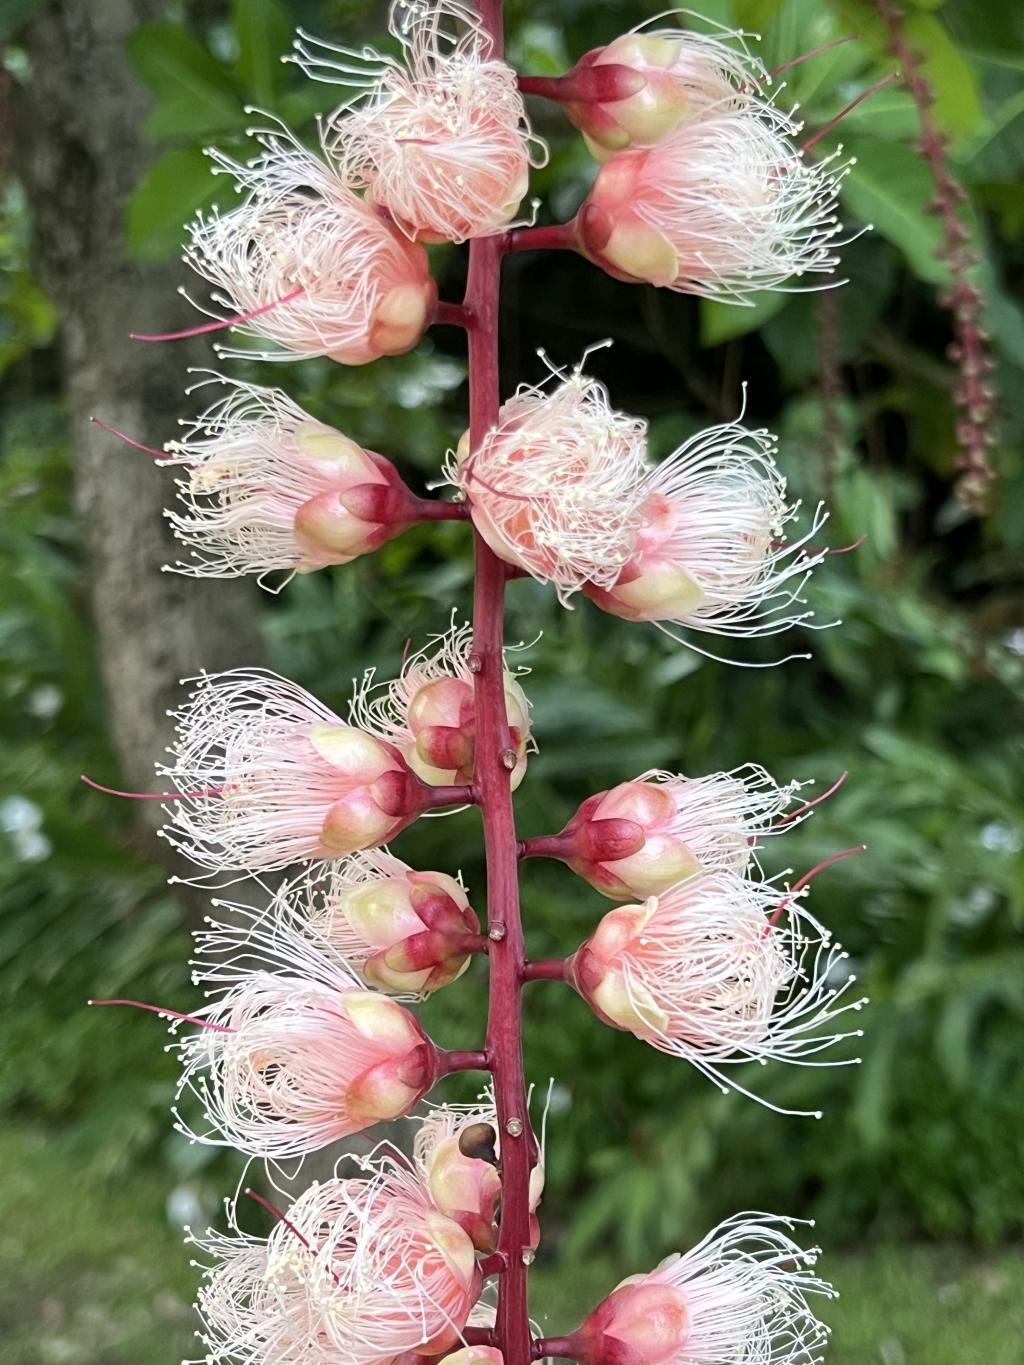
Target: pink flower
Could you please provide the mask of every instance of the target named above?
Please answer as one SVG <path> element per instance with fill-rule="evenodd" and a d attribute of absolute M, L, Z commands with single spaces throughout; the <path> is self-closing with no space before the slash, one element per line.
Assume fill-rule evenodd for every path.
<path fill-rule="evenodd" d="M 492 55 L 493 44 L 471 7 L 453 0 L 426 5 L 398 3 L 392 6 L 390 28 L 404 50 L 400 60 L 308 41 L 297 44 L 300 64 L 312 76 L 353 84 L 353 70 L 372 63 L 369 88 L 354 104 L 346 103 L 327 121 L 327 148 L 346 183 L 366 187 L 369 199 L 388 213 L 404 233 L 417 242 L 459 241 L 496 232 L 512 220 L 527 192 L 531 167 L 545 164 L 547 147 L 531 135 L 513 69 Z"/>
<path fill-rule="evenodd" d="M 461 976 L 474 953 L 484 950 L 478 920 L 459 881 L 441 872 L 416 872 L 385 849 L 356 854 L 283 885 L 274 897 L 270 911 L 219 901 L 230 906 L 234 927 L 218 925 L 214 932 L 199 935 L 213 946 L 230 944 L 234 953 L 248 957 L 254 950 L 292 964 L 303 943 L 312 943 L 376 989 L 410 999 L 422 999 Z"/>
<path fill-rule="evenodd" d="M 437 1052 L 412 1015 L 395 1002 L 362 987 L 337 966 L 326 961 L 319 965 L 318 976 L 252 971 L 223 993 L 223 998 L 199 1011 L 205 1027 L 177 1043 L 183 1068 L 178 1095 L 187 1087 L 200 1101 L 209 1130 L 197 1130 L 176 1114 L 179 1130 L 197 1142 L 232 1146 L 250 1155 L 280 1161 L 308 1154 L 376 1123 L 407 1114 L 434 1083 L 438 1069 Z M 218 981 L 216 968 L 197 979 Z"/>
<path fill-rule="evenodd" d="M 168 444 L 168 462 L 184 466 L 185 476 L 178 480 L 179 499 L 185 510 L 168 512 L 176 537 L 192 549 L 193 561 L 176 564 L 178 571 L 194 576 L 231 577 L 252 573 L 264 575 L 273 571 L 307 572 L 332 564 L 345 564 L 403 532 L 413 520 L 412 495 L 389 460 L 367 450 L 299 408 L 282 391 L 214 377 L 229 390 L 194 422 L 183 440 Z"/>
<path fill-rule="evenodd" d="M 244 669 L 201 677 L 177 717 L 177 741 L 173 749 L 174 763 L 157 769 L 172 781 L 180 796 L 170 807 L 165 836 L 191 860 L 208 869 L 274 870 L 308 859 L 331 859 L 386 842 L 427 807 L 429 795 L 393 746 L 346 724 L 302 688 L 266 670 Z"/>
<path fill-rule="evenodd" d="M 777 887 L 746 880 L 732 871 L 718 870 L 691 879 L 640 905 L 621 906 L 605 915 L 594 934 L 572 957 L 567 977 L 605 1023 L 633 1034 L 660 1050 L 685 1059 L 725 1091 L 730 1086 L 748 1095 L 741 1085 L 725 1080 L 721 1067 L 751 1061 L 779 1060 L 814 1066 L 807 1059 L 853 1033 L 821 1032 L 847 1010 L 859 1010 L 865 1002 L 837 1003 L 855 978 L 846 973 L 836 982 L 847 956 L 813 917 L 790 902 L 784 923 L 773 924 L 772 915 L 786 899 Z"/>
<path fill-rule="evenodd" d="M 798 515 L 799 505 L 786 503 L 786 484 L 775 461 L 776 438 L 765 430 L 748 430 L 738 423 L 727 423 L 697 434 L 646 476 L 638 488 L 640 528 L 628 559 L 613 586 L 586 585 L 585 594 L 606 611 L 628 620 L 656 622 L 674 638 L 666 623 L 704 632 L 747 637 L 775 634 L 810 621 L 815 613 L 799 610 L 802 589 L 813 568 L 823 560 L 825 551 L 805 548 L 827 520 L 819 505 L 806 532 L 793 543 L 784 541 L 786 524 Z"/>
<path fill-rule="evenodd" d="M 649 1274 L 629 1277 L 591 1314 L 571 1338 L 579 1365 L 734 1365 L 817 1365 L 830 1330 L 815 1318 L 808 1303 L 809 1294 L 836 1297 L 830 1285 L 809 1272 L 817 1257 L 817 1248 L 805 1253 L 787 1233 L 794 1221 L 756 1213 L 743 1213 L 725 1221 L 687 1254 L 670 1256 Z"/>
<path fill-rule="evenodd" d="M 563 602 L 588 582 L 611 589 L 628 560 L 642 524 L 637 489 L 646 470 L 646 422 L 613 410 L 606 389 L 577 368 L 569 374 L 555 370 L 553 388 L 523 386 L 501 407 L 499 423 L 471 453 L 467 433 L 446 469 L 449 480 L 463 492 L 471 505 L 473 523 L 495 554 L 507 562 L 519 566 L 542 582 L 552 582 Z"/>
<path fill-rule="evenodd" d="M 780 287 L 792 278 L 835 270 L 838 227 L 835 208 L 842 173 L 829 162 L 807 162 L 792 141 L 799 126 L 771 107 L 757 112 L 720 112 L 684 125 L 651 148 L 618 152 L 603 166 L 575 222 L 580 249 L 616 279 L 644 282 L 726 302 L 746 304 L 752 292 Z"/>
<path fill-rule="evenodd" d="M 481 1285 L 473 1248 L 462 1228 L 436 1211 L 418 1178 L 401 1161 L 364 1162 L 365 1176 L 317 1183 L 289 1207 L 267 1238 L 208 1236 L 195 1241 L 215 1262 L 207 1268 L 198 1304 L 210 1360 L 259 1365 L 268 1360 L 309 1365 L 385 1365 L 408 1351 L 421 1356 L 439 1356 L 458 1344 Z M 272 1346 L 281 1354 L 259 1354 Z"/>
<path fill-rule="evenodd" d="M 768 832 L 799 789 L 799 782 L 779 787 L 763 768 L 747 766 L 697 779 L 655 770 L 586 799 L 560 835 L 527 842 L 527 853 L 559 858 L 603 894 L 615 900 L 656 895 L 701 871 L 724 869 L 742 875 L 750 865 L 757 840 Z"/>
<path fill-rule="evenodd" d="M 603 162 L 614 152 L 654 146 L 680 127 L 728 110 L 744 108 L 750 101 L 749 91 L 766 76 L 763 68 L 742 46 L 742 34 L 723 29 L 720 37 L 676 30 L 639 31 L 625 33 L 606 46 L 589 51 L 569 74 L 554 84 L 564 87 L 561 97 L 554 89 L 543 92 L 563 100 L 566 115 L 584 134 L 590 152 Z M 589 98 L 572 98 L 575 89 L 589 93 Z"/>
<path fill-rule="evenodd" d="M 472 649 L 472 627 L 453 624 L 448 631 L 431 639 L 430 645 L 407 659 L 397 680 L 376 684 L 374 669 L 367 673 L 350 708 L 350 718 L 360 729 L 394 747 L 417 776 L 432 787 L 472 782 L 474 772 L 476 719 L 473 674 L 468 664 Z M 513 673 L 507 670 L 504 675 L 505 704 L 512 749 L 516 757 L 511 780 L 514 791 L 524 777 L 532 743 L 528 700 Z"/>
<path fill-rule="evenodd" d="M 241 206 L 224 215 L 200 216 L 192 227 L 187 262 L 218 291 L 213 301 L 241 320 L 241 331 L 276 342 L 282 350 L 220 349 L 221 354 L 272 360 L 326 356 L 346 365 L 362 364 L 384 355 L 402 354 L 417 344 L 428 322 L 437 297 L 425 252 L 390 225 L 323 162 L 280 127 L 254 131 L 263 151 L 253 162 L 242 164 L 211 150 L 217 170 L 233 176 L 248 196 Z"/>
<path fill-rule="evenodd" d="M 431 1110 L 421 1122 L 414 1144 L 414 1162 L 437 1208 L 460 1224 L 481 1252 L 490 1253 L 497 1247 L 501 1191 L 500 1162 L 501 1140 L 493 1096 L 487 1092 L 476 1105 L 442 1106 Z M 543 1143 L 539 1161 L 530 1174 L 529 1207 L 531 1218 L 531 1245 L 535 1248 L 540 1242 L 540 1228 L 536 1213 L 545 1183 Z"/>

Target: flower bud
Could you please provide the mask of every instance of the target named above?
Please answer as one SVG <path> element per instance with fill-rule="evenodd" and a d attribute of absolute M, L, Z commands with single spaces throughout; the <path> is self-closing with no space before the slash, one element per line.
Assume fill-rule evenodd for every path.
<path fill-rule="evenodd" d="M 501 1351 L 493 1347 L 473 1345 L 452 1353 L 445 1358 L 447 1365 L 503 1365 L 504 1358 Z"/>
<path fill-rule="evenodd" d="M 560 858 L 601 893 L 612 899 L 643 898 L 658 894 L 706 869 L 727 868 L 741 874 L 749 865 L 757 838 L 767 833 L 800 787 L 795 783 L 779 788 L 764 770 L 752 765 L 698 779 L 654 771 L 587 798 L 559 836 L 527 842 L 527 852 Z"/>
<path fill-rule="evenodd" d="M 492 55 L 493 41 L 465 5 L 443 1 L 429 5 L 394 5 L 390 29 L 403 48 L 403 61 L 376 58 L 375 80 L 357 103 L 347 102 L 327 122 L 327 149 L 345 183 L 366 188 L 368 200 L 381 207 L 412 240 L 425 242 L 460 241 L 496 232 L 513 218 L 528 190 L 530 168 L 545 163 L 548 149 L 530 133 L 514 70 Z M 372 54 L 351 52 L 304 39 L 298 45 L 300 62 L 310 75 L 332 81 L 340 70 L 346 84 L 351 81 L 353 62 L 365 62 Z"/>
<path fill-rule="evenodd" d="M 682 1356 L 689 1337 L 689 1309 L 685 1293 L 671 1284 L 652 1282 L 639 1275 L 625 1281 L 593 1311 L 573 1336 L 581 1365 L 666 1365 Z"/>
<path fill-rule="evenodd" d="M 199 274 L 225 295 L 240 331 L 276 342 L 284 351 L 221 350 L 221 354 L 273 360 L 327 356 L 343 364 L 363 364 L 383 356 L 404 353 L 416 345 L 429 322 L 437 297 L 426 253 L 385 220 L 322 161 L 280 126 L 254 133 L 264 151 L 253 162 L 241 163 L 211 151 L 217 170 L 228 174 L 249 194 L 241 206 L 224 215 L 201 216 L 192 227 L 187 260 Z"/>
<path fill-rule="evenodd" d="M 700 432 L 644 478 L 639 489 L 639 527 L 629 558 L 612 586 L 586 585 L 584 593 L 603 609 L 627 620 L 656 622 L 674 638 L 668 625 L 675 624 L 703 632 L 746 637 L 773 634 L 809 621 L 813 613 L 793 610 L 805 579 L 824 556 L 824 549 L 807 550 L 807 542 L 819 533 L 826 518 L 819 505 L 807 530 L 792 542 L 785 541 L 786 525 L 798 515 L 798 504 L 787 504 L 786 483 L 775 462 L 776 442 L 771 433 L 729 423 Z"/>
<path fill-rule="evenodd" d="M 179 713 L 174 764 L 160 768 L 181 794 L 172 807 L 165 835 L 192 860 L 211 869 L 275 870 L 300 861 L 335 858 L 384 843 L 425 810 L 428 794 L 393 744 L 346 724 L 303 689 L 271 673 L 258 670 L 237 670 L 224 674 L 203 676 Z"/>
<path fill-rule="evenodd" d="M 499 558 L 523 569 L 541 582 L 552 582 L 563 602 L 588 582 L 611 588 L 631 553 L 640 524 L 637 489 L 646 470 L 646 422 L 612 410 L 605 388 L 576 369 L 568 374 L 556 370 L 554 387 L 522 387 L 501 407 L 498 423 L 471 452 L 467 432 L 445 470 L 450 481 L 462 491 L 470 504 L 474 526 Z"/>
<path fill-rule="evenodd" d="M 184 440 L 170 445 L 168 462 L 183 466 L 188 473 L 178 481 L 179 499 L 185 510 L 168 513 L 176 536 L 192 549 L 194 562 L 176 564 L 178 571 L 194 576 L 228 577 L 279 570 L 305 573 L 328 565 L 347 563 L 403 532 L 415 518 L 413 496 L 389 461 L 312 418 L 279 390 L 222 380 L 230 391 L 196 420 Z"/>
<path fill-rule="evenodd" d="M 469 667 L 472 637 L 471 627 L 453 627 L 445 634 L 434 638 L 432 644 L 406 661 L 398 679 L 380 686 L 370 670 L 351 707 L 352 718 L 366 731 L 379 736 L 400 752 L 412 773 L 429 786 L 462 785 L 473 781 L 475 762 L 476 708 L 473 674 Z M 504 672 L 504 691 L 511 746 L 517 757 L 512 772 L 512 788 L 516 789 L 524 777 L 531 740 L 529 704 L 512 672 Z"/>
<path fill-rule="evenodd" d="M 308 928 L 332 948 L 370 985 L 387 993 L 424 997 L 457 979 L 465 970 L 472 954 L 483 949 L 478 918 L 470 907 L 464 889 L 455 879 L 437 871 L 417 872 L 386 852 L 371 851 L 353 856 L 281 892 L 282 901 L 294 903 Z"/>
<path fill-rule="evenodd" d="M 497 1249 L 498 1220 L 501 1192 L 500 1163 L 501 1138 L 493 1101 L 488 1095 L 484 1103 L 465 1106 L 443 1106 L 433 1110 L 423 1119 L 414 1143 L 414 1162 L 438 1209 L 465 1229 L 477 1250 L 485 1254 Z M 536 1213 L 544 1188 L 544 1152 L 531 1172 L 528 1192 L 532 1248 L 539 1244 L 540 1228 Z"/>
<path fill-rule="evenodd" d="M 743 107 L 751 99 L 748 93 L 765 73 L 746 52 L 729 46 L 726 42 L 700 34 L 670 30 L 625 33 L 607 46 L 588 52 L 562 81 L 565 112 L 572 123 L 584 133 L 589 150 L 601 162 L 617 151 L 654 146 L 682 125 L 706 117 L 709 112 Z"/>
<path fill-rule="evenodd" d="M 819 1352 L 828 1340 L 828 1329 L 812 1314 L 806 1298 L 812 1294 L 835 1297 L 830 1285 L 810 1273 L 817 1251 L 805 1252 L 787 1235 L 794 1221 L 763 1214 L 740 1214 L 720 1225 L 689 1253 L 671 1256 L 649 1274 L 628 1277 L 589 1316 L 570 1338 L 573 1357 L 583 1365 L 688 1365 L 692 1362 L 770 1361 L 772 1365 L 798 1365 L 821 1358 Z"/>
<path fill-rule="evenodd" d="M 574 223 L 579 250 L 614 277 L 627 282 L 641 282 L 727 302 L 744 303 L 748 294 L 781 286 L 794 276 L 833 271 L 837 263 L 835 207 L 842 173 L 828 162 L 807 163 L 791 140 L 798 126 L 774 109 L 721 113 L 682 125 L 653 147 L 616 152 L 602 167 Z"/>
<path fill-rule="evenodd" d="M 229 1144 L 250 1155 L 281 1160 L 304 1155 L 378 1122 L 407 1114 L 433 1084 L 438 1068 L 436 1051 L 412 1015 L 395 1002 L 363 989 L 337 990 L 312 979 L 288 978 L 261 972 L 244 978 L 217 1003 L 202 1011 L 205 1029 L 179 1043 L 183 1066 L 182 1087 L 188 1086 L 202 1102 L 205 1119 L 220 1136 L 212 1140 L 205 1131 L 182 1128 L 194 1140 Z"/>

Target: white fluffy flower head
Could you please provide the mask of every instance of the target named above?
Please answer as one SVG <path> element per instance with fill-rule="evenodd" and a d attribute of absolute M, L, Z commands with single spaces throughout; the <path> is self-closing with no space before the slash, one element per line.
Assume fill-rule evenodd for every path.
<path fill-rule="evenodd" d="M 472 452 L 466 437 L 446 467 L 447 478 L 468 497 L 476 527 L 498 557 L 521 568 L 540 581 L 552 583 L 563 603 L 587 583 L 610 588 L 628 559 L 640 525 L 640 482 L 646 470 L 646 422 L 614 410 L 605 386 L 585 375 L 580 365 L 571 371 L 553 370 L 551 384 L 521 387 L 501 408 L 498 424 Z"/>
<path fill-rule="evenodd" d="M 192 227 L 186 261 L 215 288 L 214 303 L 242 319 L 238 330 L 276 342 L 282 350 L 220 349 L 220 354 L 274 360 L 328 356 L 343 364 L 362 364 L 381 355 L 404 353 L 418 342 L 437 297 L 424 250 L 401 235 L 351 189 L 329 166 L 280 126 L 252 131 L 263 152 L 244 165 L 213 149 L 209 152 L 217 171 L 231 175 L 248 196 L 239 207 L 225 214 L 200 215 Z"/>
<path fill-rule="evenodd" d="M 312 76 L 334 82 L 363 82 L 368 88 L 355 103 L 347 102 L 326 122 L 325 146 L 347 183 L 365 187 L 372 201 L 387 211 L 406 234 L 417 241 L 460 241 L 494 232 L 511 222 L 527 192 L 530 168 L 546 162 L 546 144 L 531 135 L 513 69 L 493 55 L 493 43 L 472 7 L 457 0 L 398 0 L 391 9 L 390 28 L 402 47 L 401 60 L 356 52 L 302 36 L 297 44 L 298 62 Z"/>

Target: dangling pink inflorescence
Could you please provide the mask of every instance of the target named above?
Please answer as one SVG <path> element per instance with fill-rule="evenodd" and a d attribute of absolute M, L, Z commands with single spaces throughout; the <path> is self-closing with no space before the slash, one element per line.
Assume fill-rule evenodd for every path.
<path fill-rule="evenodd" d="M 752 292 L 784 286 L 790 278 L 832 272 L 838 264 L 836 202 L 844 168 L 836 166 L 834 156 L 816 163 L 805 158 L 793 141 L 800 126 L 772 106 L 760 106 L 756 112 L 715 112 L 682 126 L 654 147 L 618 152 L 603 166 L 574 223 L 578 249 L 619 280 L 647 283 L 724 302 L 749 305 Z"/>
<path fill-rule="evenodd" d="M 421 781 L 436 787 L 473 781 L 475 759 L 476 705 L 473 673 L 470 667 L 473 629 L 468 625 L 459 626 L 454 621 L 446 633 L 432 637 L 429 645 L 406 660 L 397 679 L 378 684 L 375 670 L 369 670 L 356 688 L 349 719 L 363 731 L 394 747 Z M 532 742 L 529 703 L 513 672 L 504 670 L 504 693 L 507 719 L 515 762 L 511 765 L 513 791 L 525 776 L 528 753 L 537 746 Z"/>
<path fill-rule="evenodd" d="M 165 837 L 192 861 L 211 870 L 269 871 L 305 860 L 331 859 L 384 843 L 412 821 L 427 805 L 426 792 L 395 747 L 346 723 L 304 689 L 266 670 L 242 669 L 200 677 L 177 717 L 177 740 L 171 751 L 174 761 L 157 769 L 182 795 L 169 806 Z"/>
<path fill-rule="evenodd" d="M 605 915 L 595 932 L 571 959 L 567 977 L 605 1023 L 629 1032 L 660 1050 L 685 1059 L 725 1091 L 730 1087 L 749 1093 L 725 1077 L 721 1067 L 751 1061 L 783 1060 L 803 1065 L 847 1065 L 807 1060 L 844 1038 L 860 1036 L 860 1032 L 825 1032 L 840 1014 L 861 1009 L 864 1001 L 837 1003 L 855 978 L 841 969 L 848 956 L 813 917 L 790 900 L 785 921 L 774 925 L 771 916 L 782 898 L 778 887 L 745 879 L 732 871 L 718 870 L 692 878 L 641 905 L 621 906 Z"/>
<path fill-rule="evenodd" d="M 204 1269 L 206 1280 L 198 1298 L 208 1361 L 260 1365 L 269 1360 L 294 1365 L 385 1365 L 408 1352 L 427 1357 L 440 1355 L 459 1343 L 481 1285 L 472 1243 L 459 1226 L 436 1210 L 418 1177 L 398 1158 L 362 1162 L 365 1175 L 315 1184 L 288 1208 L 266 1239 L 212 1234 L 192 1240 L 215 1261 Z"/>
<path fill-rule="evenodd" d="M 211 149 L 215 170 L 231 175 L 248 194 L 241 206 L 225 214 L 200 215 L 192 226 L 186 261 L 217 289 L 212 300 L 240 320 L 239 330 L 275 342 L 282 350 L 223 349 L 221 354 L 272 360 L 326 356 L 346 365 L 362 364 L 382 356 L 405 353 L 420 340 L 437 298 L 425 252 L 386 221 L 315 154 L 304 147 L 281 125 L 252 131 L 263 151 L 245 165 Z"/>
<path fill-rule="evenodd" d="M 693 436 L 645 477 L 638 492 L 641 524 L 629 558 L 612 586 L 586 585 L 585 594 L 607 611 L 628 620 L 654 622 L 671 635 L 670 624 L 713 634 L 749 637 L 775 634 L 812 621 L 814 611 L 803 611 L 800 593 L 810 573 L 825 558 L 826 550 L 805 548 L 828 518 L 819 504 L 806 531 L 792 543 L 784 540 L 787 525 L 799 515 L 799 503 L 787 503 L 786 482 L 776 463 L 777 438 L 765 429 L 751 430 L 735 422 L 715 426 Z"/>
<path fill-rule="evenodd" d="M 194 979 L 222 997 L 199 1012 L 206 1027 L 174 1044 L 183 1066 L 178 1095 L 187 1088 L 199 1099 L 208 1128 L 200 1131 L 176 1113 L 179 1130 L 199 1142 L 232 1146 L 250 1155 L 278 1160 L 300 1157 L 378 1122 L 407 1114 L 433 1084 L 438 1072 L 438 1053 L 413 1016 L 399 1004 L 363 987 L 341 963 L 297 932 L 280 928 L 259 938 L 225 925 L 201 933 Z M 245 958 L 268 958 L 278 971 L 252 969 Z"/>
<path fill-rule="evenodd" d="M 699 778 L 653 770 L 586 799 L 560 834 L 526 842 L 526 854 L 561 859 L 603 895 L 619 900 L 657 895 L 689 877 L 720 869 L 742 876 L 751 864 L 758 839 L 769 834 L 802 785 L 796 781 L 780 787 L 762 767 L 750 765 Z"/>
<path fill-rule="evenodd" d="M 613 410 L 605 386 L 584 375 L 579 365 L 570 373 L 553 369 L 554 386 L 523 386 L 501 407 L 499 423 L 472 452 L 466 433 L 445 473 L 470 501 L 474 525 L 496 555 L 544 582 L 552 583 L 563 603 L 588 583 L 611 589 L 628 560 L 641 525 L 638 489 L 646 468 L 646 422 Z"/>
<path fill-rule="evenodd" d="M 475 1105 L 444 1105 L 431 1110 L 421 1121 L 414 1143 L 413 1160 L 437 1208 L 462 1226 L 480 1252 L 494 1252 L 498 1240 L 501 1191 L 500 1161 L 501 1141 L 493 1094 L 487 1091 Z M 536 1212 L 542 1196 L 545 1178 L 543 1141 L 537 1163 L 531 1170 L 529 1190 L 531 1245 L 535 1249 L 540 1240 L 540 1227 Z"/>
<path fill-rule="evenodd" d="M 547 146 L 531 134 L 513 68 L 492 55 L 494 44 L 470 6 L 453 0 L 427 4 L 398 1 L 391 6 L 390 30 L 404 49 L 400 61 L 365 51 L 359 53 L 304 37 L 296 44 L 299 64 L 312 77 L 349 84 L 361 74 L 370 87 L 354 102 L 345 103 L 326 121 L 325 148 L 346 183 L 366 188 L 368 201 L 380 206 L 413 241 L 456 242 L 493 233 L 511 222 L 528 190 L 530 169 L 546 164 Z"/>
<path fill-rule="evenodd" d="M 581 131 L 594 158 L 605 162 L 614 152 L 655 146 L 677 129 L 713 114 L 746 109 L 752 102 L 752 93 L 768 77 L 763 65 L 746 50 L 743 32 L 722 28 L 715 36 L 676 29 L 648 29 L 649 22 L 584 55 L 569 74 L 555 79 L 524 78 L 523 89 L 560 101 L 569 120 Z"/>
<path fill-rule="evenodd" d="M 688 1253 L 670 1256 L 650 1273 L 628 1277 L 595 1309 L 571 1337 L 574 1357 L 583 1365 L 734 1365 L 819 1365 L 830 1331 L 812 1313 L 807 1296 L 837 1297 L 831 1286 L 812 1273 L 819 1249 L 804 1250 L 789 1236 L 797 1221 L 760 1213 L 741 1213 L 722 1223 Z"/>
<path fill-rule="evenodd" d="M 459 881 L 441 872 L 417 872 L 384 849 L 357 853 L 282 885 L 267 910 L 215 900 L 231 909 L 232 927 L 221 925 L 197 937 L 218 950 L 229 949 L 237 959 L 247 964 L 254 953 L 294 965 L 296 939 L 300 945 L 312 942 L 375 989 L 418 1001 L 463 975 L 472 954 L 485 949 L 478 920 Z"/>
<path fill-rule="evenodd" d="M 167 462 L 182 466 L 186 473 L 177 481 L 183 510 L 167 512 L 176 537 L 192 549 L 193 560 L 175 564 L 175 570 L 193 576 L 232 577 L 247 574 L 307 572 L 329 565 L 347 563 L 401 533 L 412 523 L 411 494 L 390 462 L 309 415 L 280 390 L 214 377 L 202 383 L 221 382 L 229 391 L 194 421 L 182 440 L 167 444 Z"/>

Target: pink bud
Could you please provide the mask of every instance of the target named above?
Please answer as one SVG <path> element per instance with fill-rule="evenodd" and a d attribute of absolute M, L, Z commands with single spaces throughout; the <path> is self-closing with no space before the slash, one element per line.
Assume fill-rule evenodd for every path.
<path fill-rule="evenodd" d="M 807 163 L 792 141 L 799 127 L 773 107 L 756 112 L 715 112 L 693 123 L 685 123 L 652 147 L 616 152 L 601 169 L 575 223 L 579 248 L 613 277 L 629 282 L 644 282 L 725 302 L 743 302 L 750 293 L 783 285 L 793 276 L 832 271 L 837 264 L 835 207 L 842 172 L 827 162 Z"/>
<path fill-rule="evenodd" d="M 723 867 L 742 872 L 748 867 L 757 837 L 767 832 L 797 791 L 799 783 L 779 788 L 763 769 L 751 766 L 698 779 L 654 771 L 588 798 L 558 836 L 527 842 L 527 853 L 560 858 L 601 893 L 617 900 L 656 895 L 705 869 Z"/>
<path fill-rule="evenodd" d="M 221 675 L 204 675 L 179 714 L 175 764 L 162 769 L 183 794 L 171 809 L 166 835 L 195 862 L 218 871 L 226 867 L 268 871 L 311 859 L 332 859 L 386 842 L 418 816 L 427 807 L 427 792 L 392 744 L 345 723 L 304 690 L 267 671 L 239 670 Z"/>
<path fill-rule="evenodd" d="M 675 1286 L 635 1277 L 621 1285 L 590 1314 L 573 1338 L 581 1365 L 664 1365 L 681 1357 L 689 1337 L 690 1317 L 686 1294 Z"/>
<path fill-rule="evenodd" d="M 703 1362 L 771 1361 L 772 1365 L 797 1365 L 820 1360 L 829 1330 L 815 1318 L 807 1302 L 809 1294 L 835 1297 L 830 1285 L 810 1273 L 818 1250 L 805 1251 L 788 1236 L 795 1220 L 750 1213 L 736 1215 L 716 1228 L 688 1253 L 670 1256 L 650 1273 L 627 1278 L 594 1310 L 569 1340 L 574 1358 L 582 1365 L 698 1365 Z"/>
<path fill-rule="evenodd" d="M 433 1084 L 437 1071 L 436 1051 L 412 1015 L 395 1002 L 360 988 L 338 991 L 316 981 L 259 973 L 245 979 L 206 1011 L 207 1022 L 217 1024 L 179 1043 L 183 1065 L 182 1085 L 192 1089 L 203 1105 L 205 1117 L 224 1141 L 251 1155 L 282 1160 L 303 1155 L 385 1119 L 393 1119 L 409 1112 Z M 204 1130 L 186 1131 L 198 1141 L 210 1141 Z"/>
<path fill-rule="evenodd" d="M 398 680 L 378 685 L 373 672 L 368 673 L 351 707 L 352 715 L 361 728 L 397 748 L 415 777 L 430 786 L 462 785 L 471 782 L 474 776 L 476 723 L 474 676 L 468 665 L 473 641 L 471 628 L 454 626 L 425 649 L 407 659 Z M 522 782 L 531 745 L 531 727 L 528 702 L 513 673 L 505 671 L 504 690 L 510 741 L 517 760 L 512 772 L 513 790 Z"/>
<path fill-rule="evenodd" d="M 249 194 L 243 205 L 225 215 L 201 216 L 192 227 L 187 259 L 196 271 L 227 296 L 231 313 L 243 319 L 238 330 L 271 340 L 285 351 L 222 350 L 222 354 L 269 359 L 327 356 L 343 364 L 362 364 L 382 356 L 404 353 L 417 344 L 430 318 L 437 297 L 425 252 L 386 221 L 321 160 L 279 125 L 254 133 L 264 151 L 254 161 L 242 164 L 218 152 L 210 153 L 218 169 L 230 175 Z"/>
<path fill-rule="evenodd" d="M 425 6 L 394 6 L 389 27 L 404 49 L 402 62 L 378 57 L 373 84 L 357 103 L 349 101 L 327 122 L 327 148 L 344 182 L 367 190 L 367 198 L 384 210 L 411 239 L 424 242 L 459 241 L 496 232 L 513 218 L 527 192 L 531 167 L 545 164 L 547 147 L 530 133 L 514 70 L 492 55 L 493 42 L 467 6 L 442 2 Z M 344 83 L 351 81 L 352 62 L 366 63 L 367 55 L 304 39 L 298 46 L 300 61 L 309 74 L 332 82 L 340 71 Z"/>
<path fill-rule="evenodd" d="M 452 1353 L 444 1358 L 448 1365 L 503 1365 L 504 1358 L 501 1351 L 494 1347 L 480 1346 L 471 1346 Z"/>

